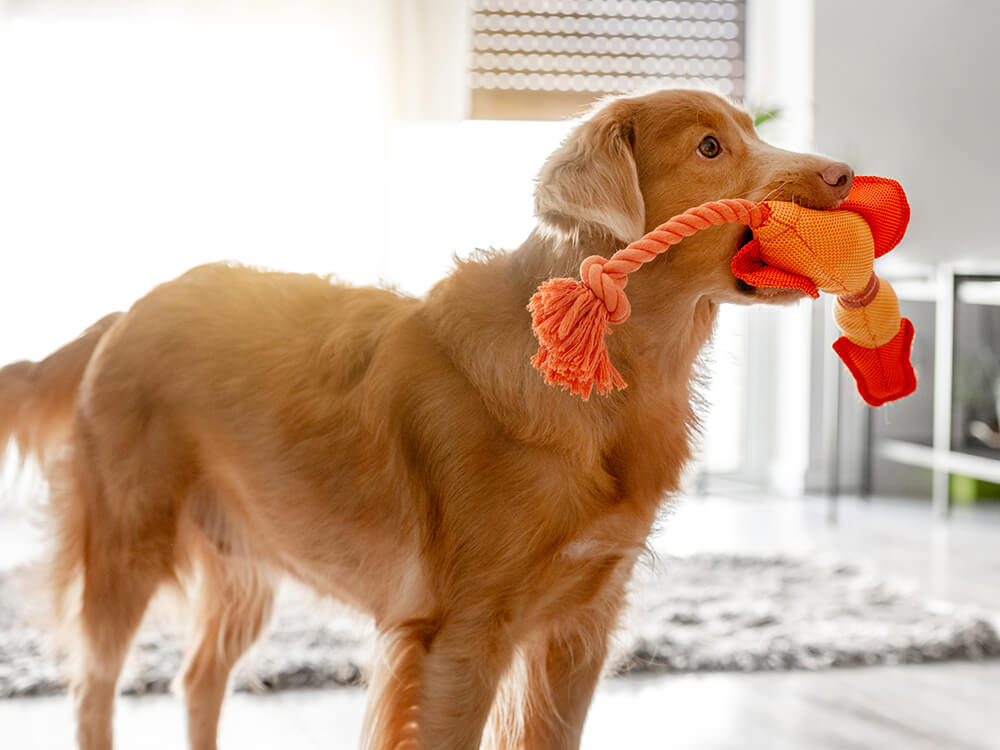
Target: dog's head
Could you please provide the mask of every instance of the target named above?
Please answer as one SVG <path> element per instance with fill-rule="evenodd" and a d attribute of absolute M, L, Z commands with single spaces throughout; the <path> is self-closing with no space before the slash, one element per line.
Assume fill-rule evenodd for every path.
<path fill-rule="evenodd" d="M 537 216 L 550 226 L 571 231 L 585 226 L 600 228 L 624 246 L 679 213 L 707 201 L 728 198 L 788 200 L 816 209 L 835 208 L 848 194 L 854 174 L 847 165 L 820 156 L 783 151 L 759 140 L 750 115 L 715 95 L 702 91 L 666 90 L 647 95 L 613 100 L 600 107 L 568 137 L 541 169 L 535 197 Z M 671 264 L 699 282 L 707 295 L 718 302 L 788 301 L 801 294 L 755 289 L 736 279 L 729 268 L 732 257 L 746 240 L 746 230 L 738 226 L 725 226 L 703 232 L 671 249 Z"/>

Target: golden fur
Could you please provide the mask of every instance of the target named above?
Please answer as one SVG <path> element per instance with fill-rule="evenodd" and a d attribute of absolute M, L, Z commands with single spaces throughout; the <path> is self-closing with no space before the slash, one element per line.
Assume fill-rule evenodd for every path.
<path fill-rule="evenodd" d="M 793 199 L 820 208 L 837 204 L 847 192 L 820 177 L 829 160 L 783 151 L 760 142 L 746 113 L 705 92 L 668 91 L 608 102 L 574 131 L 541 169 L 536 197 L 539 226 L 518 250 L 463 262 L 422 300 L 372 288 L 350 288 L 316 276 L 265 272 L 221 264 L 198 267 L 142 297 L 125 315 L 111 316 L 41 363 L 19 363 L 0 370 L 0 441 L 12 434 L 24 451 L 40 454 L 53 480 L 52 514 L 57 541 L 50 579 L 77 656 L 72 684 L 81 749 L 109 750 L 115 683 L 131 639 L 155 590 L 170 582 L 186 587 L 193 603 L 191 646 L 181 681 L 187 695 L 191 747 L 212 749 L 230 668 L 258 636 L 268 617 L 278 576 L 291 575 L 374 616 L 384 650 L 371 684 L 364 748 L 479 748 L 491 712 L 488 744 L 508 748 L 575 748 L 623 601 L 626 583 L 659 507 L 676 487 L 690 452 L 692 370 L 722 302 L 781 301 L 795 295 L 757 291 L 737 282 L 729 268 L 744 231 L 733 225 L 706 230 L 680 244 L 629 281 L 633 315 L 608 338 L 611 356 L 630 385 L 626 391 L 585 401 L 547 386 L 528 362 L 536 347 L 525 305 L 539 284 L 552 276 L 574 275 L 585 255 L 610 253 L 689 206 L 724 197 Z M 704 136 L 715 135 L 724 152 L 711 160 L 697 151 Z"/>

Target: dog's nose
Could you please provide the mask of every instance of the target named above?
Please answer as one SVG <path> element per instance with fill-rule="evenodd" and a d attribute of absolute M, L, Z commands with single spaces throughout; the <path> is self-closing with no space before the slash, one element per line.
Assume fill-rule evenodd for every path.
<path fill-rule="evenodd" d="M 854 173 L 852 169 L 848 164 L 841 162 L 832 162 L 819 172 L 819 176 L 826 185 L 833 189 L 832 191 L 841 198 L 846 198 L 850 190 L 854 177 Z"/>

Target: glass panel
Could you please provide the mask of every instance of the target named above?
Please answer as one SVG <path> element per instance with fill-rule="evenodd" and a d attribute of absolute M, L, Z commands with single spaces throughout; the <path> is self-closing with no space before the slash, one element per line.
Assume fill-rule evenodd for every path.
<path fill-rule="evenodd" d="M 1000 277 L 977 277 L 956 277 L 955 330 L 951 441 L 952 449 L 1000 459 Z"/>
<path fill-rule="evenodd" d="M 885 440 L 897 440 L 929 447 L 933 447 L 934 362 L 935 354 L 935 303 L 931 301 L 900 298 L 901 313 L 913 323 L 915 330 L 911 361 L 917 374 L 918 384 L 916 392 L 905 398 L 869 411 L 872 441 L 871 473 L 869 487 L 875 494 L 929 496 L 931 491 L 931 471 L 880 458 L 877 447 Z M 905 285 L 894 283 L 902 298 Z M 853 391 L 854 385 L 852 380 L 847 386 Z"/>

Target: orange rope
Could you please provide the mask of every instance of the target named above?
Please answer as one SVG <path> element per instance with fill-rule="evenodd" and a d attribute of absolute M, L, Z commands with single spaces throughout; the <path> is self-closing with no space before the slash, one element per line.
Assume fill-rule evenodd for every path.
<path fill-rule="evenodd" d="M 539 342 L 539 349 L 531 363 L 544 374 L 547 383 L 569 389 L 587 399 L 595 386 L 602 395 L 627 384 L 610 362 L 604 338 L 610 332 L 607 323 L 621 323 L 629 317 L 631 308 L 624 291 L 628 275 L 686 237 L 711 226 L 729 223 L 741 223 L 754 228 L 760 226 L 769 214 L 768 206 L 741 199 L 727 199 L 706 203 L 680 214 L 608 258 L 592 256 L 584 260 L 580 267 L 581 280 L 552 279 L 542 284 L 529 303 L 533 330 Z"/>
<path fill-rule="evenodd" d="M 621 323 L 630 316 L 630 305 L 624 291 L 627 281 L 627 275 L 664 252 L 673 245 L 705 228 L 728 223 L 740 223 L 753 228 L 760 226 L 767 217 L 769 210 L 766 205 L 743 199 L 724 199 L 703 204 L 679 214 L 608 258 L 591 256 L 584 260 L 580 268 L 581 279 L 606 306 L 610 323 Z"/>

